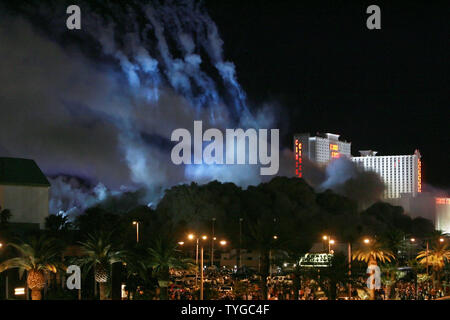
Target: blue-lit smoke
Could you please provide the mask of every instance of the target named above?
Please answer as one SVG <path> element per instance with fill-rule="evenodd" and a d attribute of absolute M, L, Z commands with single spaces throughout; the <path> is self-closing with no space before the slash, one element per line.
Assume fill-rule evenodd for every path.
<path fill-rule="evenodd" d="M 237 80 L 235 66 L 232 62 L 223 60 L 223 43 L 215 24 L 202 8 L 192 2 L 183 2 L 177 4 L 159 5 L 145 5 L 139 6 L 147 20 L 143 31 L 136 23 L 131 25 L 127 34 L 119 35 L 114 31 L 118 28 L 113 22 L 101 19 L 93 13 L 86 17 L 95 28 L 88 28 L 93 31 L 93 35 L 101 43 L 104 53 L 117 59 L 128 81 L 131 88 L 143 90 L 150 102 L 157 103 L 160 98 L 160 88 L 168 86 L 187 101 L 192 109 L 194 119 L 200 119 L 207 115 L 210 125 L 223 128 L 228 127 L 268 127 L 272 124 L 266 115 L 259 118 L 253 117 L 246 104 L 246 95 Z M 134 131 L 133 122 L 128 118 L 129 123 L 118 123 L 121 128 L 120 141 L 125 154 L 125 158 L 130 168 L 133 181 L 150 186 L 163 184 L 166 180 L 159 169 L 158 151 L 150 148 L 143 142 L 138 131 Z M 190 180 L 217 179 L 223 181 L 231 181 L 246 185 L 259 182 L 258 169 L 251 170 L 247 168 L 219 166 L 187 166 L 185 179 Z M 217 69 L 218 77 L 214 78 L 206 73 L 201 66 L 208 62 Z M 224 99 L 219 95 L 218 86 L 225 89 L 228 100 Z M 129 21 L 137 21 L 131 9 L 127 14 Z M 119 36 L 122 40 L 120 50 L 115 41 Z M 202 49 L 207 52 L 207 56 L 201 56 Z M 226 107 L 228 101 L 232 105 L 231 109 Z M 172 119 L 161 119 L 161 121 L 169 121 Z"/>
<path fill-rule="evenodd" d="M 199 165 L 175 166 L 170 162 L 171 132 L 178 128 L 192 129 L 194 120 L 203 120 L 205 130 L 212 127 L 224 130 L 228 128 L 274 128 L 274 118 L 270 106 L 262 106 L 255 115 L 247 104 L 245 92 L 239 83 L 235 65 L 224 58 L 222 41 L 217 27 L 201 4 L 194 1 L 169 1 L 161 2 L 85 0 L 77 2 L 82 10 L 82 30 L 69 32 L 61 22 L 66 20 L 66 1 L 55 0 L 43 2 L 17 3 L 19 15 L 0 18 L 0 34 L 2 38 L 0 68 L 4 74 L 0 74 L 0 102 L 7 113 L 14 114 L 23 121 L 20 132 L 8 122 L 0 120 L 5 132 L 0 138 L 0 149 L 12 150 L 11 156 L 28 157 L 35 159 L 45 172 L 52 175 L 65 174 L 91 179 L 94 186 L 100 183 L 109 189 L 145 187 L 148 191 L 147 203 L 151 201 L 157 202 L 165 188 L 180 183 L 194 181 L 205 182 L 213 180 L 232 182 L 244 186 L 260 183 L 259 167 L 255 166 L 208 166 Z M 60 179 L 52 186 L 52 207 L 68 210 L 80 203 L 88 206 L 108 193 L 84 189 L 77 193 L 67 179 Z M 10 89 L 10 83 L 22 84 Z M 31 45 L 34 50 L 21 50 Z"/>

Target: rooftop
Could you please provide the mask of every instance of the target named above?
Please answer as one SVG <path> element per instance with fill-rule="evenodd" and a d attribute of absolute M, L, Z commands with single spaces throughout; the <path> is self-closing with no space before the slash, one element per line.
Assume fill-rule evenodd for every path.
<path fill-rule="evenodd" d="M 0 157 L 0 185 L 16 185 L 35 186 L 39 186 L 50 187 L 50 184 L 46 177 L 40 169 L 34 160 L 29 159 L 13 158 L 4 158 Z"/>

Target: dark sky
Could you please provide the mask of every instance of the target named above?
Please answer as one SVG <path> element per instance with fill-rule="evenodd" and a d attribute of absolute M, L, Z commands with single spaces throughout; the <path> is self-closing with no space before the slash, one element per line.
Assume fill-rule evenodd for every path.
<path fill-rule="evenodd" d="M 352 153 L 365 149 L 378 150 L 380 155 L 412 154 L 417 147 L 423 155 L 423 174 L 425 182 L 440 187 L 449 187 L 450 168 L 448 123 L 450 118 L 449 107 L 449 2 L 412 1 L 387 4 L 378 2 L 350 1 L 258 1 L 229 0 L 206 2 L 210 14 L 218 26 L 225 43 L 226 58 L 236 63 L 239 79 L 254 104 L 270 100 L 279 103 L 282 116 L 281 126 L 285 145 L 291 145 L 291 135 L 296 132 L 331 132 L 341 134 L 344 139 L 352 142 Z M 382 29 L 370 31 L 366 27 L 366 7 L 371 4 L 380 4 L 382 16 Z"/>

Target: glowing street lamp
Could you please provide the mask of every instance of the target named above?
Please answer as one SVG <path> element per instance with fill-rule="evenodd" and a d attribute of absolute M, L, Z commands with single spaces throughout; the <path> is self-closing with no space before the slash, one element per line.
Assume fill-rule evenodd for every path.
<path fill-rule="evenodd" d="M 139 226 L 140 222 L 136 221 L 131 222 L 134 224 L 132 225 L 136 225 L 136 240 L 138 244 L 139 242 Z"/>
<path fill-rule="evenodd" d="M 366 238 L 362 241 L 366 244 L 369 244 L 370 243 L 370 239 Z"/>
<path fill-rule="evenodd" d="M 202 241 L 200 248 L 200 274 L 201 278 L 200 287 L 200 300 L 203 300 L 203 295 L 204 273 L 204 248 L 203 243 Z M 196 266 L 197 264 L 196 273 L 196 284 L 197 286 L 198 268 L 198 259 L 199 245 L 199 241 L 200 239 L 204 241 L 205 241 L 209 238 L 205 235 L 201 236 L 200 238 L 195 236 L 194 234 L 189 234 L 188 237 L 189 240 L 196 240 Z M 222 240 L 218 243 L 223 246 L 227 244 L 226 240 Z"/>
<path fill-rule="evenodd" d="M 335 240 L 332 239 L 331 236 L 325 235 L 321 238 L 325 241 L 329 240 L 328 241 L 328 253 L 332 252 L 331 251 L 331 245 L 334 245 L 335 244 Z"/>

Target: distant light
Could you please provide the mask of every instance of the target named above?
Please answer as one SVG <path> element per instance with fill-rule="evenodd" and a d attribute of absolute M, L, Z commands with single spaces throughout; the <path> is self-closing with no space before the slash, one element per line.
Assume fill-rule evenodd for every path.
<path fill-rule="evenodd" d="M 278 238 L 276 234 L 275 236 L 274 234 L 273 239 L 277 240 Z"/>
<path fill-rule="evenodd" d="M 213 240 L 216 241 L 218 239 L 215 237 L 213 237 Z"/>
<path fill-rule="evenodd" d="M 335 244 L 335 240 L 330 239 L 330 244 Z"/>
<path fill-rule="evenodd" d="M 184 245 L 184 243 L 185 242 L 181 241 L 177 243 L 180 245 Z"/>
<path fill-rule="evenodd" d="M 440 238 L 439 240 L 440 242 L 444 242 L 444 238 Z"/>
<path fill-rule="evenodd" d="M 286 267 L 289 265 L 286 263 L 284 263 L 283 266 Z"/>
<path fill-rule="evenodd" d="M 3 244 L 1 242 L 0 244 L 0 248 L 2 248 Z"/>
<path fill-rule="evenodd" d="M 14 294 L 17 295 L 25 295 L 25 288 L 21 287 L 17 288 L 14 289 Z"/>
<path fill-rule="evenodd" d="M 328 238 L 325 234 L 323 237 L 323 240 L 327 240 Z"/>
<path fill-rule="evenodd" d="M 137 221 L 134 221 L 132 222 L 134 226 L 135 225 L 137 224 Z"/>
<path fill-rule="evenodd" d="M 220 243 L 220 245 L 226 245 L 227 243 L 227 241 L 223 240 L 221 240 Z"/>
<path fill-rule="evenodd" d="M 207 240 L 207 236 L 205 235 L 203 235 L 202 238 L 203 240 Z"/>
<path fill-rule="evenodd" d="M 411 238 L 410 240 L 411 242 L 415 242 L 417 240 L 415 238 Z"/>
<path fill-rule="evenodd" d="M 188 237 L 189 241 L 190 240 L 194 239 L 194 235 L 193 234 L 189 234 Z"/>
<path fill-rule="evenodd" d="M 368 244 L 369 242 L 370 244 L 370 239 L 366 239 L 368 238 L 364 239 L 364 243 Z"/>

